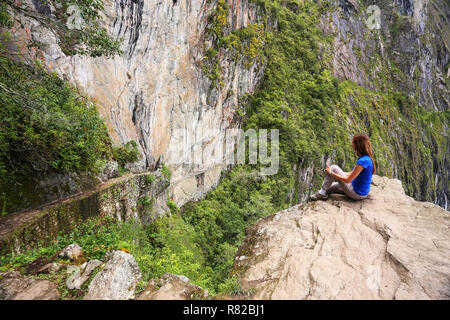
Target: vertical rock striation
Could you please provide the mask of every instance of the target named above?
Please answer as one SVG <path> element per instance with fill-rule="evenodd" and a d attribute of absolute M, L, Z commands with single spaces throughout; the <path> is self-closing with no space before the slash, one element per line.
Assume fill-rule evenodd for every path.
<path fill-rule="evenodd" d="M 351 0 L 331 0 L 331 9 L 323 14 L 320 24 L 321 29 L 332 38 L 330 66 L 335 76 L 342 80 L 350 80 L 377 92 L 400 91 L 405 92 L 427 110 L 447 112 L 450 102 L 449 88 L 450 82 L 450 27 L 450 7 L 447 2 L 438 0 L 398 0 L 394 1 L 378 0 L 370 2 Z M 419 199 L 428 201 L 431 197 L 433 202 L 448 209 L 448 153 L 442 154 L 438 142 L 434 141 L 429 145 L 433 160 L 427 166 L 431 173 L 418 178 L 402 167 L 402 163 L 393 163 L 393 176 L 402 179 L 411 195 Z M 369 28 L 368 19 L 374 16 L 379 13 L 379 28 Z M 437 135 L 446 137 L 448 125 L 447 123 Z M 404 147 L 410 143 L 392 131 Z M 419 136 L 423 141 L 429 133 L 422 129 Z M 405 167 L 412 168 L 414 164 L 407 162 Z M 448 140 L 441 147 L 449 146 Z M 414 107 L 406 104 L 405 109 Z M 412 150 L 407 161 L 412 158 Z M 431 126 L 428 130 L 437 130 Z"/>
<path fill-rule="evenodd" d="M 254 90 L 263 73 L 263 68 L 255 62 L 250 68 L 246 68 L 241 61 L 234 61 L 229 50 L 220 49 L 219 53 L 220 63 L 224 66 L 222 75 L 223 87 L 211 89 L 211 81 L 201 69 L 205 52 L 211 44 L 206 39 L 207 20 L 217 5 L 217 1 L 105 0 L 104 22 L 115 39 L 123 38 L 123 55 L 109 59 L 80 56 L 66 56 L 61 50 L 53 34 L 37 23 L 22 19 L 27 23 L 34 38 L 48 45 L 42 54 L 47 64 L 53 69 L 97 101 L 102 116 L 106 121 L 114 141 L 118 143 L 125 143 L 131 140 L 137 141 L 144 156 L 134 170 L 143 170 L 154 167 L 159 161 L 168 165 L 172 171 L 173 194 L 178 204 L 201 196 L 217 183 L 224 165 L 202 161 L 194 165 L 183 165 L 179 139 L 174 136 L 174 131 L 179 129 L 186 130 L 189 140 L 186 144 L 186 150 L 203 160 L 210 158 L 206 147 L 211 144 L 224 145 L 226 137 L 225 130 L 233 126 L 231 122 L 240 97 Z M 246 1 L 229 0 L 228 23 L 234 30 L 256 22 L 258 15 L 257 6 Z M 39 11 L 39 1 L 33 1 L 34 8 Z M 207 133 L 211 129 L 217 130 L 218 134 Z"/>
<path fill-rule="evenodd" d="M 383 86 L 391 84 L 399 90 L 403 90 L 414 96 L 421 105 L 432 110 L 447 110 L 450 103 L 450 99 L 448 87 L 448 73 L 450 57 L 450 32 L 448 27 L 450 23 L 450 6 L 443 1 L 415 0 L 399 0 L 393 1 L 379 0 L 368 3 L 354 0 L 333 0 L 333 9 L 323 16 L 321 27 L 324 32 L 333 36 L 332 67 L 336 76 L 342 80 L 351 80 L 363 86 L 382 91 Z M 376 6 L 379 10 L 379 28 L 369 28 L 367 23 L 370 17 L 376 15 L 376 11 L 370 10 L 370 6 Z"/>
<path fill-rule="evenodd" d="M 17 30 L 14 35 L 17 41 L 31 36 L 48 46 L 36 53 L 47 65 L 97 101 L 102 116 L 107 122 L 111 136 L 116 143 L 125 143 L 131 140 L 137 141 L 144 156 L 141 161 L 132 167 L 133 171 L 151 169 L 163 161 L 172 171 L 171 194 L 179 206 L 187 201 L 199 199 L 218 182 L 225 164 L 205 161 L 218 155 L 213 153 L 218 145 L 224 152 L 223 159 L 232 154 L 233 150 L 224 148 L 227 139 L 237 139 L 239 134 L 225 131 L 238 126 L 232 118 L 243 95 L 254 91 L 264 72 L 264 63 L 254 62 L 249 68 L 242 58 L 237 60 L 231 49 L 219 48 L 217 56 L 219 60 L 221 85 L 215 86 L 204 70 L 205 56 L 213 44 L 207 31 L 218 4 L 226 1 L 228 8 L 226 33 L 258 23 L 264 14 L 259 6 L 246 0 L 147 1 L 139 0 L 105 0 L 104 24 L 115 38 L 122 38 L 124 54 L 110 59 L 81 56 L 66 56 L 58 45 L 58 40 L 51 32 L 35 21 L 20 17 L 30 31 Z M 333 38 L 331 48 L 325 48 L 331 57 L 329 66 L 340 80 L 351 80 L 370 89 L 383 92 L 394 88 L 408 93 L 427 109 L 445 111 L 449 104 L 448 76 L 450 36 L 449 29 L 450 9 L 446 2 L 439 0 L 377 0 L 372 3 L 355 0 L 330 0 L 320 22 L 321 29 Z M 432 192 L 435 203 L 448 207 L 448 155 L 435 157 L 432 172 L 436 178 L 431 188 L 431 180 L 409 182 L 422 191 L 414 193 L 427 200 Z M 370 30 L 366 23 L 370 15 L 367 11 L 368 5 L 376 5 L 380 10 L 380 29 Z M 299 165 L 299 178 L 305 191 L 310 187 L 313 168 Z M 50 15 L 52 11 L 37 0 L 25 0 L 38 11 Z M 50 186 L 61 184 L 61 178 L 55 177 Z M 183 138 L 176 134 L 181 128 L 186 134 Z M 187 158 L 200 160 L 186 165 Z M 408 182 L 408 176 L 394 175 Z M 393 173 L 402 169 L 393 164 Z M 63 183 L 70 185 L 76 184 L 72 180 Z M 432 152 L 440 152 L 437 146 Z"/>

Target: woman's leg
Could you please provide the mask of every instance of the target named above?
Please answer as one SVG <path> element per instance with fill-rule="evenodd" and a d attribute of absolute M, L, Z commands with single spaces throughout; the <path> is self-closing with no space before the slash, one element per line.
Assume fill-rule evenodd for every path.
<path fill-rule="evenodd" d="M 336 181 L 341 185 L 340 181 L 338 181 L 330 174 L 326 174 L 326 175 L 323 182 L 321 191 L 328 193 L 330 193 L 329 190 L 334 182 L 336 182 Z M 340 167 L 336 165 L 331 165 L 333 166 L 330 166 L 331 171 L 339 175 L 345 175 L 345 173 Z"/>
<path fill-rule="evenodd" d="M 333 181 L 337 181 L 335 182 L 329 183 L 330 179 L 325 176 L 324 182 L 321 188 L 326 191 L 328 194 L 333 193 L 342 193 L 346 194 L 350 198 L 356 200 L 362 200 L 368 196 L 362 196 L 356 193 L 354 190 L 352 183 L 346 183 L 339 180 L 334 179 L 331 175 L 327 174 L 327 176 L 331 177 Z M 332 172 L 341 175 L 347 175 L 340 167 L 336 165 L 332 165 L 331 168 Z M 335 186 L 337 182 L 338 186 Z M 327 188 L 328 189 L 324 189 L 324 187 Z"/>
<path fill-rule="evenodd" d="M 348 197 L 355 200 L 361 200 L 366 198 L 368 196 L 362 196 L 358 194 L 354 191 L 353 185 L 350 183 L 346 183 L 339 181 L 340 189 L 342 189 L 346 195 Z"/>
<path fill-rule="evenodd" d="M 347 183 L 337 180 L 330 174 L 326 174 L 322 186 L 321 190 L 310 197 L 311 200 L 325 200 L 328 198 L 328 194 L 333 193 L 341 193 L 345 194 L 350 198 L 356 200 L 361 200 L 366 198 L 368 196 L 362 196 L 358 194 L 354 191 L 352 183 Z M 331 171 L 339 175 L 347 175 L 340 167 L 336 165 L 330 166 Z"/>
<path fill-rule="evenodd" d="M 345 192 L 341 186 L 338 182 L 333 182 L 328 190 L 328 194 L 338 193 L 339 194 L 345 194 Z"/>
<path fill-rule="evenodd" d="M 310 200 L 326 200 L 328 197 L 329 191 L 339 190 L 343 188 L 341 186 L 338 182 L 339 188 L 336 185 L 337 182 L 331 174 L 326 174 L 323 182 L 321 190 L 310 196 Z M 343 175 L 345 174 L 340 167 L 336 165 L 332 165 L 330 168 L 332 172 L 334 172 L 337 174 Z"/>

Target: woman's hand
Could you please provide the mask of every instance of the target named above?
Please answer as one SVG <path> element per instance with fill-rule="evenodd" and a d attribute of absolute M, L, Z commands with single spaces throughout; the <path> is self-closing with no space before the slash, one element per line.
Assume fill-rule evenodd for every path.
<path fill-rule="evenodd" d="M 330 174 L 331 172 L 331 167 L 328 167 L 324 170 L 325 174 Z"/>
<path fill-rule="evenodd" d="M 351 183 L 361 172 L 361 171 L 365 168 L 360 165 L 355 165 L 355 166 L 351 172 L 349 173 L 344 173 L 344 175 L 340 175 L 336 174 L 333 175 L 334 178 L 345 183 Z M 327 173 L 331 172 L 331 170 L 329 166 L 325 171 Z"/>

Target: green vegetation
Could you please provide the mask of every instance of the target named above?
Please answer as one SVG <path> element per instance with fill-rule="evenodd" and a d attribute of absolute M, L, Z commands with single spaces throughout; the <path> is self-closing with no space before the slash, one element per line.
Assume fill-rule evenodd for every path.
<path fill-rule="evenodd" d="M 176 214 L 179 213 L 180 209 L 172 199 L 170 199 L 167 201 L 167 205 L 169 209 L 172 214 Z"/>
<path fill-rule="evenodd" d="M 5 193 L 2 193 L 1 197 L 0 197 L 2 205 L 2 210 L 0 216 L 1 218 L 1 216 L 5 216 L 7 213 L 6 208 L 7 202 L 7 198 Z"/>
<path fill-rule="evenodd" d="M 247 227 L 261 218 L 278 210 L 277 203 L 278 192 L 275 180 L 260 176 L 258 171 L 252 171 L 239 165 L 225 177 L 216 189 L 208 193 L 205 200 L 185 205 L 182 209 L 181 213 L 184 222 L 191 226 L 197 235 L 197 242 L 201 248 L 206 262 L 214 272 L 212 276 L 213 287 L 218 290 L 228 276 L 233 263 L 236 250 L 244 238 L 244 232 Z"/>
<path fill-rule="evenodd" d="M 0 27 L 3 27 L 0 40 L 0 196 L 0 206 L 2 215 L 25 207 L 42 203 L 43 199 L 36 188 L 37 182 L 56 174 L 65 174 L 81 173 L 97 174 L 104 163 L 111 159 L 115 159 L 120 163 L 122 171 L 124 163 L 137 161 L 139 154 L 136 143 L 132 141 L 123 147 L 112 147 L 106 126 L 97 111 L 96 104 L 74 87 L 47 69 L 46 62 L 39 59 L 30 62 L 23 47 L 13 49 L 3 43 L 11 39 L 10 31 L 13 27 L 28 30 L 21 20 L 22 16 L 35 20 L 52 32 L 59 41 L 60 46 L 67 55 L 81 54 L 110 57 L 120 53 L 120 41 L 114 40 L 101 25 L 100 13 L 103 9 L 103 0 L 82 0 L 75 3 L 84 22 L 82 28 L 70 28 L 70 24 L 77 13 L 70 8 L 75 2 L 64 0 L 42 0 L 38 10 L 31 10 L 27 5 L 8 0 L 0 4 Z M 30 37 L 25 48 L 31 52 L 41 49 L 45 44 L 36 41 Z M 57 8 L 54 13 L 56 19 L 47 14 L 49 7 Z"/>
<path fill-rule="evenodd" d="M 0 2 L 0 27 L 8 27 L 8 28 L 12 27 L 13 23 L 12 17 L 11 16 L 8 11 L 8 7 L 9 8 L 6 2 L 2 2 L 1 4 Z"/>
<path fill-rule="evenodd" d="M 83 248 L 84 252 L 85 258 L 90 259 L 103 259 L 107 249 L 117 248 L 116 245 L 119 240 L 116 233 L 111 232 L 116 225 L 114 218 L 98 218 L 96 219 L 88 219 L 81 225 L 68 234 L 58 236 L 56 241 L 52 245 L 45 247 L 38 247 L 19 254 L 11 254 L 0 257 L 0 271 L 15 269 L 23 271 L 25 267 L 39 257 L 48 259 L 55 258 L 57 253 L 70 244 L 75 242 Z"/>
<path fill-rule="evenodd" d="M 37 259 L 45 261 L 53 261 L 69 265 L 82 263 L 87 260 L 96 259 L 104 260 L 106 251 L 110 249 L 120 249 L 118 234 L 114 233 L 118 227 L 114 218 L 97 218 L 88 220 L 69 234 L 60 235 L 52 245 L 30 250 L 20 254 L 0 257 L 0 271 L 13 270 L 17 270 L 24 272 L 29 264 Z M 50 280 L 57 284 L 61 299 L 81 299 L 87 292 L 88 285 L 92 280 L 100 269 L 95 270 L 83 286 L 79 289 L 68 290 L 66 283 L 69 275 L 64 267 L 62 270 L 54 274 L 39 274 L 31 277 Z M 84 251 L 84 256 L 76 262 L 72 263 L 68 260 L 62 260 L 57 255 L 60 251 L 68 245 L 74 243 L 81 245 Z"/>
<path fill-rule="evenodd" d="M 131 140 L 123 146 L 117 147 L 113 147 L 113 153 L 114 157 L 120 166 L 124 166 L 127 163 L 132 163 L 138 161 L 140 156 L 140 153 L 138 149 L 137 143 L 133 140 Z"/>
<path fill-rule="evenodd" d="M 10 194 L 18 191 L 25 182 L 50 172 L 66 173 L 73 172 L 98 172 L 98 166 L 101 161 L 112 157 L 110 139 L 105 124 L 98 114 L 95 104 L 53 73 L 48 73 L 38 62 L 32 66 L 14 61 L 0 54 L 0 193 Z M 13 204 L 9 201 L 7 208 Z"/>
<path fill-rule="evenodd" d="M 149 279 L 161 277 L 165 272 L 185 275 L 196 284 L 210 289 L 212 294 L 217 293 L 214 275 L 214 271 L 207 264 L 201 248 L 198 244 L 198 238 L 203 235 L 197 234 L 194 228 L 184 221 L 179 213 L 158 220 L 149 226 L 144 226 L 135 221 L 124 223 L 118 223 L 112 218 L 91 218 L 77 228 L 70 234 L 62 235 L 50 246 L 32 250 L 16 255 L 11 254 L 0 258 L 0 271 L 11 270 L 17 270 L 24 271 L 29 264 L 38 258 L 43 258 L 58 262 L 56 254 L 70 243 L 76 243 L 84 249 L 84 258 L 88 260 L 95 259 L 104 260 L 107 250 L 123 250 L 131 253 L 137 261 L 143 277 L 141 290 Z M 235 280 L 231 279 L 219 286 L 224 294 L 232 290 L 238 292 L 239 286 Z M 57 279 L 61 285 L 59 289 L 66 296 L 74 297 L 77 293 L 68 291 L 64 284 L 66 279 Z"/>
<path fill-rule="evenodd" d="M 168 167 L 166 167 L 163 163 L 162 167 L 161 172 L 162 170 L 162 174 L 161 178 L 163 178 L 163 177 L 169 181 L 170 181 L 172 173 Z"/>
<path fill-rule="evenodd" d="M 229 6 L 225 0 L 219 0 L 215 9 L 209 18 L 209 24 L 206 32 L 213 44 L 212 47 L 207 50 L 203 60 L 202 69 L 205 74 L 212 80 L 211 88 L 217 87 L 222 88 L 224 84 L 222 75 L 223 71 L 220 65 L 219 56 L 219 51 L 231 51 L 231 55 L 235 63 L 241 61 L 248 70 L 254 62 L 263 62 L 263 51 L 265 40 L 265 29 L 263 24 L 254 23 L 236 30 L 231 30 L 228 20 L 229 10 Z"/>
<path fill-rule="evenodd" d="M 260 176 L 259 165 L 238 165 L 224 175 L 218 187 L 208 193 L 204 200 L 187 204 L 180 209 L 171 199 L 167 203 L 172 215 L 159 219 L 147 227 L 137 222 L 117 223 L 95 218 L 69 235 L 63 236 L 52 246 L 29 251 L 21 255 L 1 257 L 3 268 L 20 268 L 40 256 L 50 256 L 70 243 L 76 242 L 85 249 L 87 258 L 103 258 L 107 249 L 126 249 L 136 258 L 145 281 L 160 277 L 166 272 L 185 275 L 194 283 L 207 289 L 213 294 L 245 294 L 240 287 L 238 279 L 230 273 L 235 253 L 244 238 L 244 230 L 254 222 L 300 201 L 311 189 L 309 182 L 305 183 L 300 179 L 308 167 L 312 176 L 312 188 L 318 187 L 323 175 L 324 160 L 329 159 L 349 172 L 356 160 L 351 148 L 351 136 L 358 132 L 366 132 L 370 137 L 375 150 L 375 159 L 379 174 L 389 176 L 396 174 L 405 182 L 407 193 L 419 199 L 429 200 L 435 196 L 433 182 L 437 163 L 447 161 L 447 137 L 442 133 L 448 122 L 449 112 L 426 111 L 404 93 L 392 91 L 387 81 L 384 92 L 375 92 L 347 81 L 339 83 L 326 68 L 328 39 L 317 28 L 319 16 L 330 7 L 312 2 L 253 0 L 264 8 L 264 47 L 255 42 L 253 49 L 268 59 L 265 74 L 257 93 L 243 99 L 238 119 L 246 128 L 280 129 L 280 170 L 275 176 Z M 256 32 L 261 27 L 225 34 L 228 8 L 225 1 L 219 0 L 216 12 L 210 22 L 211 33 L 215 38 L 215 45 L 206 52 L 211 77 L 220 85 L 220 69 L 217 58 L 220 48 L 238 48 L 242 34 Z M 138 201 L 141 208 L 152 204 L 152 199 L 144 197 Z M 278 30 L 271 30 L 270 21 L 278 21 Z M 163 165 L 163 175 L 170 180 L 170 171 Z M 245 34 L 244 38 L 254 38 Z"/>
<path fill-rule="evenodd" d="M 154 181 L 155 181 L 156 178 L 154 174 L 149 174 L 145 176 L 145 182 L 149 184 L 150 184 Z"/>
<path fill-rule="evenodd" d="M 110 35 L 102 25 L 101 13 L 104 9 L 103 0 L 45 0 L 40 2 L 38 11 L 34 10 L 24 3 L 20 4 L 12 0 L 4 0 L 0 6 L 0 26 L 12 27 L 14 20 L 23 28 L 25 28 L 20 20 L 21 15 L 34 20 L 48 29 L 57 37 L 60 47 L 66 55 L 73 55 L 78 54 L 85 55 L 89 55 L 93 57 L 103 56 L 110 57 L 122 53 L 120 47 L 122 39 L 116 40 Z M 30 38 L 28 47 L 40 48 L 47 45 Z M 49 15 L 50 7 L 54 8 L 53 15 Z"/>
<path fill-rule="evenodd" d="M 79 93 L 66 82 L 60 79 L 56 74 L 47 72 L 38 64 L 31 66 L 15 62 L 3 56 L 0 56 L 0 121 L 0 173 L 3 181 L 12 180 L 18 175 L 31 175 L 38 171 L 42 172 L 52 169 L 62 172 L 94 171 L 96 162 L 99 158 L 106 157 L 111 153 L 107 129 L 97 112 L 95 104 Z"/>
<path fill-rule="evenodd" d="M 121 147 L 113 147 L 105 124 L 98 114 L 96 104 L 54 73 L 50 73 L 37 61 L 35 65 L 29 65 L 11 60 L 0 53 L 0 188 L 2 213 L 12 211 L 24 202 L 23 196 L 36 181 L 52 172 L 62 174 L 87 172 L 98 173 L 103 163 L 114 158 L 122 168 L 125 163 L 134 162 L 140 158 L 136 142 L 132 141 Z"/>
<path fill-rule="evenodd" d="M 153 197 L 145 196 L 137 200 L 138 208 L 138 209 L 142 216 L 142 214 L 146 215 L 150 215 L 152 212 L 155 200 Z"/>

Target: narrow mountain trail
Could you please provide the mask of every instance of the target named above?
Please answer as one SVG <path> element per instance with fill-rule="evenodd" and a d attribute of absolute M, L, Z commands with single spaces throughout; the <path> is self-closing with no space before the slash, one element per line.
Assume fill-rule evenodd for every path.
<path fill-rule="evenodd" d="M 133 177 L 148 174 L 149 172 L 134 174 L 131 173 L 112 179 L 106 181 L 87 191 L 83 192 L 64 198 L 55 200 L 37 207 L 21 210 L 0 218 L 0 240 L 7 238 L 9 234 L 10 234 L 30 221 L 41 212 L 55 207 L 61 204 L 72 202 L 85 198 L 106 189 L 119 182 L 128 180 Z"/>

